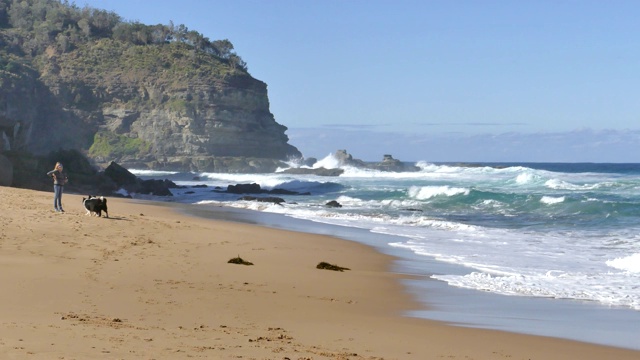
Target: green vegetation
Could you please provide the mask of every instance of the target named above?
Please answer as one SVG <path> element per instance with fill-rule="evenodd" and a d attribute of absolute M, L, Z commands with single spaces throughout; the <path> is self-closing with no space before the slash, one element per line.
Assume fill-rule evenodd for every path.
<path fill-rule="evenodd" d="M 110 132 L 102 131 L 95 135 L 93 144 L 89 150 L 89 155 L 93 157 L 102 157 L 107 159 L 112 158 L 119 158 L 126 155 L 137 155 L 149 153 L 150 149 L 150 145 L 142 140 L 115 134 Z"/>
<path fill-rule="evenodd" d="M 210 93 L 228 88 L 256 87 L 260 92 L 262 84 L 251 77 L 244 62 L 234 51 L 233 44 L 228 40 L 212 40 L 182 25 L 167 24 L 147 25 L 122 19 L 118 14 L 105 10 L 77 6 L 72 0 L 0 0 L 0 98 L 8 100 L 0 103 L 0 111 L 12 118 L 4 122 L 20 130 L 17 136 L 24 136 L 28 127 L 16 124 L 32 124 L 52 133 L 43 142 L 30 143 L 27 148 L 40 152 L 61 148 L 77 148 L 93 159 L 120 160 L 124 157 L 141 158 L 151 154 L 156 143 L 127 134 L 130 123 L 117 129 L 121 134 L 114 133 L 106 126 L 115 117 L 127 118 L 129 112 L 143 117 L 145 126 L 156 121 L 152 111 L 172 112 L 179 117 L 196 117 L 205 104 L 217 99 Z M 167 126 L 164 133 L 153 133 L 170 137 L 173 130 Z M 134 115 L 125 121 L 137 121 Z"/>
<path fill-rule="evenodd" d="M 103 59 L 113 50 L 122 50 L 122 47 L 107 49 L 99 45 L 101 39 L 108 39 L 120 43 L 127 48 L 146 48 L 141 54 L 152 48 L 170 44 L 180 44 L 193 53 L 202 54 L 234 70 L 247 71 L 246 63 L 233 51 L 233 44 L 227 39 L 213 41 L 196 31 L 190 30 L 183 24 L 175 25 L 171 22 L 167 24 L 147 25 L 134 21 L 125 21 L 116 13 L 86 6 L 81 8 L 67 0 L 58 1 L 50 0 L 0 0 L 0 48 L 6 48 L 10 52 L 25 57 L 51 56 L 53 52 L 63 54 L 84 48 L 86 53 L 95 43 L 100 48 L 92 50 L 103 52 L 98 58 Z M 170 66 L 168 62 L 159 62 L 160 67 Z M 86 65 L 98 64 L 90 58 Z"/>

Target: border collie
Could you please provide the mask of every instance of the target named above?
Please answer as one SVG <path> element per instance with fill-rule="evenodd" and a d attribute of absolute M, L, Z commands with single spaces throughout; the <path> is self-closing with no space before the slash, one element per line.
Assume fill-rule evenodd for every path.
<path fill-rule="evenodd" d="M 108 217 L 107 200 L 104 196 L 97 197 L 89 194 L 88 198 L 83 198 L 83 204 L 88 213 L 84 214 L 92 216 L 95 213 L 97 217 L 101 217 L 101 213 L 104 211 L 106 219 Z"/>

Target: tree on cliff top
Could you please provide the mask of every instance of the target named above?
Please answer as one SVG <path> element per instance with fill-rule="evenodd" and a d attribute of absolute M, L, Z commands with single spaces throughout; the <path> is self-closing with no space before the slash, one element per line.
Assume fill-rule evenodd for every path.
<path fill-rule="evenodd" d="M 184 43 L 196 51 L 201 51 L 213 56 L 235 69 L 247 72 L 247 66 L 240 56 L 233 52 L 233 45 L 228 39 L 212 41 L 196 31 L 190 30 L 182 24 L 176 26 L 171 22 L 167 25 L 147 25 L 137 22 L 125 21 L 116 13 L 86 6 L 82 8 L 65 0 L 61 1 L 43 0 L 0 0 L 0 27 L 9 30 L 5 36 L 10 38 L 11 49 L 20 51 L 23 55 L 35 57 L 53 49 L 63 53 L 71 51 L 85 43 L 108 38 L 136 45 L 159 45 L 174 42 Z M 0 47 L 7 45 L 0 41 Z"/>

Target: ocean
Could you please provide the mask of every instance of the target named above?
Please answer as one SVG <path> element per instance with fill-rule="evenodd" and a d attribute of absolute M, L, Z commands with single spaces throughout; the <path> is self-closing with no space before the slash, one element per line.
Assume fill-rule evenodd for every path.
<path fill-rule="evenodd" d="M 222 207 L 247 210 L 260 215 L 252 217 L 259 223 L 302 231 L 325 233 L 363 242 L 398 258 L 397 271 L 413 275 L 418 279 L 406 281 L 407 290 L 425 302 L 425 309 L 413 311 L 407 315 L 446 321 L 463 326 L 482 327 L 559 337 L 636 349 L 640 348 L 640 164 L 550 163 L 501 163 L 447 164 L 422 161 L 415 163 L 421 171 L 397 173 L 345 167 L 340 177 L 323 177 L 312 175 L 187 173 L 129 170 L 143 179 L 169 179 L 181 186 L 168 201 L 195 205 L 202 210 Z M 257 183 L 264 189 L 285 189 L 311 195 L 275 195 L 287 201 L 281 205 L 238 200 L 239 195 L 217 192 L 229 185 Z M 336 168 L 338 162 L 330 155 L 318 162 L 315 167 Z M 340 208 L 326 207 L 332 199 L 341 204 Z"/>

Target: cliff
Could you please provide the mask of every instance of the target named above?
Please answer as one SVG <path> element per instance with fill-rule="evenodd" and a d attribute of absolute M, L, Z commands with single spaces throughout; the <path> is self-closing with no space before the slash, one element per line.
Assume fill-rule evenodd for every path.
<path fill-rule="evenodd" d="M 30 7 L 18 7 L 18 1 L 0 0 L 0 149 L 44 154 L 61 149 L 73 149 L 82 152 L 95 164 L 104 166 L 112 161 L 127 167 L 190 171 L 231 172 L 270 172 L 282 165 L 281 161 L 301 157 L 301 153 L 288 142 L 285 126 L 277 123 L 270 111 L 266 84 L 252 77 L 229 41 L 211 41 L 181 25 L 147 25 L 125 22 L 115 14 L 88 8 L 81 9 L 55 2 L 27 1 Z M 45 16 L 35 16 L 36 9 Z"/>

